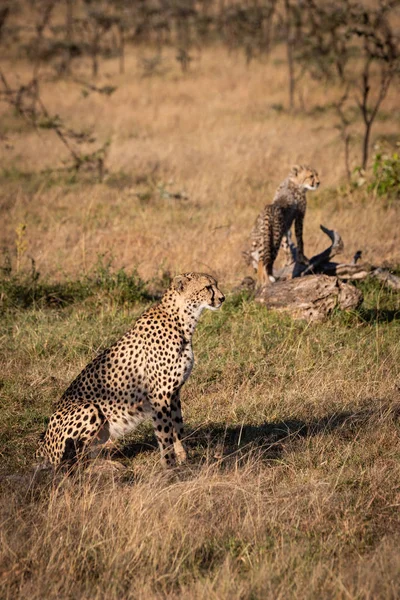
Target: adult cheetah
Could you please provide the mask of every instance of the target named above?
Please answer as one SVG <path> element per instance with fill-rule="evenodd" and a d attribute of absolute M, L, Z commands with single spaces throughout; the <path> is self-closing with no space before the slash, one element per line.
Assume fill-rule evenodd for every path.
<path fill-rule="evenodd" d="M 247 263 L 252 264 L 258 275 L 258 283 L 262 285 L 268 282 L 276 282 L 273 273 L 273 265 L 282 242 L 282 246 L 285 250 L 288 264 L 290 264 L 291 258 L 289 246 L 290 240 L 290 229 L 294 221 L 297 244 L 297 262 L 307 264 L 309 260 L 304 256 L 303 233 L 303 224 L 306 208 L 306 191 L 318 189 L 320 182 L 318 174 L 312 167 L 301 165 L 296 165 L 291 168 L 289 175 L 279 186 L 275 194 L 272 204 L 266 205 L 257 218 L 251 233 L 251 250 L 244 253 Z"/>
<path fill-rule="evenodd" d="M 152 307 L 139 317 L 133 327 L 120 340 L 89 363 L 71 384 L 58 402 L 36 454 L 47 459 L 55 468 L 64 463 L 73 463 L 90 450 L 91 454 L 107 441 L 116 439 L 130 432 L 146 417 L 151 417 L 161 453 L 161 460 L 164 466 L 174 466 L 176 461 L 183 462 L 187 455 L 182 443 L 183 423 L 181 414 L 180 391 L 191 372 L 194 362 L 192 346 L 192 336 L 203 309 L 218 310 L 225 299 L 214 278 L 207 274 L 190 272 L 177 276 L 158 304 Z"/>

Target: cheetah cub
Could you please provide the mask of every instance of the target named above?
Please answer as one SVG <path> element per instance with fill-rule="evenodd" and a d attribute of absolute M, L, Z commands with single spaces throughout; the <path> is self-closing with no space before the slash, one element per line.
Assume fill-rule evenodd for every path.
<path fill-rule="evenodd" d="M 58 402 L 36 455 L 45 458 L 55 467 L 66 462 L 71 464 L 88 452 L 95 454 L 106 441 L 116 439 L 130 432 L 146 417 L 151 417 L 161 453 L 161 459 L 164 466 L 173 466 L 178 458 L 179 463 L 186 459 L 186 452 L 182 443 L 183 423 L 181 414 L 180 391 L 191 372 L 193 365 L 192 336 L 203 309 L 217 310 L 225 299 L 214 278 L 206 274 L 192 272 L 177 276 L 158 304 L 147 310 L 121 339 L 94 359 L 74 380 Z"/>
<path fill-rule="evenodd" d="M 319 187 L 320 181 L 316 170 L 308 166 L 292 166 L 289 176 L 280 185 L 275 194 L 272 204 L 266 206 L 257 218 L 251 234 L 251 250 L 245 254 L 248 264 L 252 265 L 257 272 L 258 284 L 263 284 L 276 281 L 273 275 L 273 265 L 284 237 L 286 238 L 283 245 L 286 251 L 287 260 L 289 260 L 290 254 L 289 244 L 290 240 L 290 229 L 294 221 L 297 244 L 297 261 L 304 264 L 308 264 L 308 259 L 304 256 L 303 237 L 303 224 L 306 208 L 306 190 L 315 190 Z"/>

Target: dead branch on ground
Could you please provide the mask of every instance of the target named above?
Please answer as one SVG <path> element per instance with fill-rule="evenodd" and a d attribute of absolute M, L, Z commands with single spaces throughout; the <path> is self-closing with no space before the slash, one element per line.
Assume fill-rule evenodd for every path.
<path fill-rule="evenodd" d="M 337 255 L 343 252 L 344 245 L 340 234 L 321 225 L 321 230 L 331 239 L 331 244 L 324 250 L 310 259 L 308 265 L 303 265 L 296 262 L 296 248 L 290 240 L 290 248 L 292 256 L 292 263 L 274 272 L 276 283 L 263 286 L 256 290 L 255 296 L 257 301 L 265 305 L 269 308 L 287 312 L 295 318 L 303 318 L 310 321 L 325 319 L 336 307 L 342 310 L 355 309 L 362 303 L 362 292 L 350 283 L 370 277 L 374 278 L 393 289 L 400 290 L 400 278 L 383 267 L 360 261 L 363 252 L 357 250 L 351 263 L 342 263 L 331 260 Z M 242 287 L 255 289 L 255 281 L 251 278 L 247 278 L 242 283 Z"/>

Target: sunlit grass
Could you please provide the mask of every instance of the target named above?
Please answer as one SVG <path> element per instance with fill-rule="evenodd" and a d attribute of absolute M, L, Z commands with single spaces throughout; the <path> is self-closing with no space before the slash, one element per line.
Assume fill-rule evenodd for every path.
<path fill-rule="evenodd" d="M 112 59 L 100 76 L 119 87 L 112 97 L 83 97 L 73 81 L 45 80 L 42 92 L 51 113 L 58 113 L 74 127 L 94 127 L 99 143 L 111 138 L 105 181 L 48 171 L 66 158 L 50 131 L 35 132 L 2 107 L 2 131 L 12 148 L 0 144 L 0 219 L 2 223 L 0 295 L 0 594 L 1 598 L 185 599 L 214 600 L 315 599 L 394 600 L 400 596 L 399 510 L 400 296 L 372 280 L 359 283 L 365 303 L 354 313 L 334 313 L 327 322 L 311 325 L 265 309 L 247 294 L 232 291 L 249 272 L 241 256 L 253 221 L 294 162 L 309 163 L 320 171 L 322 187 L 310 195 L 304 231 L 306 255 L 321 251 L 328 243 L 318 224 L 339 230 L 345 243 L 344 261 L 361 248 L 365 260 L 398 268 L 398 203 L 376 198 L 363 187 L 354 190 L 344 182 L 343 150 L 330 105 L 337 89 L 321 90 L 315 82 L 304 81 L 305 112 L 287 112 L 286 72 L 276 58 L 247 67 L 240 57 L 215 47 L 205 51 L 188 76 L 182 76 L 169 49 L 163 58 L 170 67 L 164 76 L 140 79 L 136 51 L 128 52 L 125 75 L 118 75 Z M 84 471 L 65 479 L 41 472 L 32 481 L 35 447 L 52 411 L 52 405 L 78 373 L 100 351 L 116 340 L 165 288 L 173 274 L 190 270 L 214 273 L 228 298 L 220 312 L 203 314 L 194 338 L 195 368 L 181 395 L 190 461 L 174 472 L 162 472 L 151 424 L 146 424 L 116 445 L 113 460 L 122 471 Z M 398 121 L 396 94 L 389 94 L 384 108 L 393 119 L 377 121 L 374 136 L 387 135 Z M 30 75 L 30 65 L 20 60 L 17 70 L 21 77 Z M 352 149 L 353 166 L 358 165 L 355 145 Z"/>

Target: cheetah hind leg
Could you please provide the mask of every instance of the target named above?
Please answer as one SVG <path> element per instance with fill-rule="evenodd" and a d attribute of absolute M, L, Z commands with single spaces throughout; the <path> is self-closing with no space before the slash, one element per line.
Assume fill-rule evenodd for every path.
<path fill-rule="evenodd" d="M 100 422 L 97 421 L 93 424 L 91 429 L 86 433 L 84 437 L 73 440 L 73 444 L 68 438 L 66 441 L 66 450 L 68 453 L 68 442 L 70 445 L 71 456 L 66 460 L 72 464 L 77 461 L 93 460 L 98 458 L 101 453 L 105 450 L 107 453 L 107 458 L 109 458 L 109 453 L 114 446 L 110 438 L 110 429 L 109 425 L 100 409 L 98 408 L 99 413 L 96 416 L 100 417 Z M 95 419 L 93 415 L 91 419 Z"/>
<path fill-rule="evenodd" d="M 102 411 L 97 405 L 88 403 L 82 407 L 73 406 L 67 412 L 61 411 L 55 412 L 50 420 L 43 442 L 42 448 L 53 466 L 57 469 L 62 465 L 71 467 L 76 463 L 97 454 L 100 448 L 109 438 L 109 425 Z"/>
<path fill-rule="evenodd" d="M 66 462 L 71 465 L 76 462 L 97 457 L 104 445 L 110 438 L 109 424 L 101 408 L 92 402 L 89 406 L 85 406 L 82 411 L 72 411 L 69 421 L 70 426 L 66 432 L 72 436 L 66 438 L 64 450 L 62 458 L 62 462 Z M 84 422 L 81 430 L 78 426 L 87 415 L 88 419 Z"/>
<path fill-rule="evenodd" d="M 101 452 L 105 451 L 107 454 L 107 458 L 110 458 L 110 454 L 111 450 L 115 447 L 110 437 L 110 429 L 109 422 L 105 421 L 100 427 L 96 435 L 88 448 L 88 454 L 91 459 L 97 458 Z"/>

